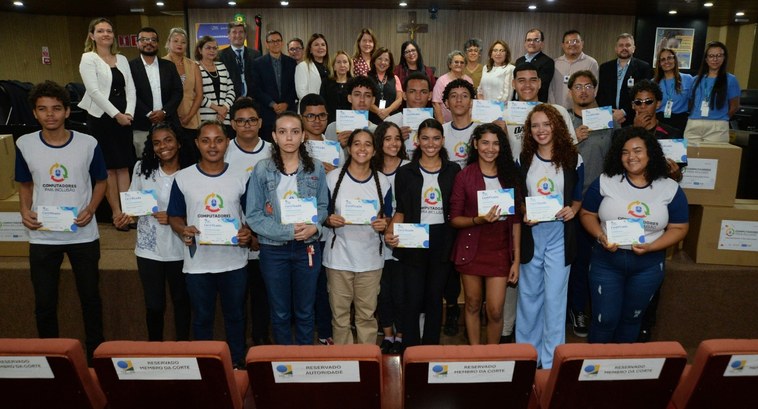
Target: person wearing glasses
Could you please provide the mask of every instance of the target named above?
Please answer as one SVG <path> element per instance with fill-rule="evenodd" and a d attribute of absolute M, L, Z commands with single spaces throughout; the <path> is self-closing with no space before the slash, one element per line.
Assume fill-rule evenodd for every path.
<path fill-rule="evenodd" d="M 375 123 L 380 123 L 385 120 L 391 115 L 398 113 L 403 101 L 403 95 L 402 86 L 399 79 L 394 73 L 394 58 L 391 52 L 387 48 L 381 47 L 374 52 L 371 61 L 371 69 L 367 75 L 377 83 L 377 88 L 378 92 L 377 97 L 370 108 L 370 120 Z"/>
<path fill-rule="evenodd" d="M 149 130 L 152 126 L 161 122 L 170 122 L 175 129 L 179 129 L 180 125 L 177 110 L 183 96 L 183 86 L 177 70 L 169 61 L 157 58 L 159 37 L 157 31 L 151 27 L 142 27 L 138 34 L 138 42 L 137 46 L 140 56 L 129 63 L 136 90 L 136 100 L 135 115 L 133 125 L 134 133 L 133 138 L 136 151 L 138 156 L 142 156 L 142 149 Z"/>
<path fill-rule="evenodd" d="M 524 46 L 527 53 L 517 59 L 515 65 L 525 62 L 531 62 L 538 70 L 538 76 L 540 77 L 541 83 L 546 85 L 538 92 L 538 100 L 544 102 L 548 102 L 549 84 L 551 83 L 555 69 L 555 64 L 553 59 L 548 56 L 542 51 L 544 46 L 544 34 L 539 28 L 533 28 L 526 33 Z"/>
<path fill-rule="evenodd" d="M 448 108 L 444 105 L 443 98 L 443 94 L 446 87 L 449 83 L 456 79 L 463 79 L 473 84 L 473 80 L 463 73 L 466 62 L 464 54 L 458 50 L 454 50 L 448 54 L 447 63 L 449 72 L 439 77 L 434 85 L 432 95 L 432 103 L 434 110 L 434 116 L 437 121 L 441 123 L 445 123 L 452 120 L 452 116 Z M 484 82 L 484 73 L 483 80 Z"/>
<path fill-rule="evenodd" d="M 735 114 L 739 107 L 741 90 L 738 82 L 734 75 L 726 71 L 728 63 L 728 50 L 723 43 L 715 41 L 707 44 L 702 63 L 693 84 L 689 104 L 690 114 L 685 130 L 685 134 L 689 140 L 701 140 L 711 142 L 728 143 L 729 119 Z"/>
<path fill-rule="evenodd" d="M 514 65 L 510 63 L 511 53 L 509 46 L 505 41 L 500 40 L 496 40 L 490 47 L 488 52 L 489 58 L 487 65 L 483 70 L 482 77 L 478 90 L 477 99 L 488 100 L 493 100 L 505 102 L 511 100 L 513 93 L 512 82 Z"/>
<path fill-rule="evenodd" d="M 298 64 L 303 61 L 304 55 L 304 43 L 302 39 L 295 37 L 290 40 L 287 44 L 287 52 L 289 56 L 295 60 Z"/>
<path fill-rule="evenodd" d="M 482 64 L 480 62 L 482 47 L 482 41 L 477 38 L 471 38 L 464 43 L 464 47 L 463 49 L 466 55 L 466 66 L 464 71 L 473 81 L 474 89 L 478 89 L 481 80 L 483 68 Z"/>
<path fill-rule="evenodd" d="M 556 58 L 554 62 L 555 71 L 552 80 L 549 84 L 543 84 L 544 88 L 549 86 L 548 97 L 548 102 L 554 104 L 560 105 L 567 109 L 572 109 L 573 103 L 567 84 L 572 74 L 582 70 L 589 70 L 597 79 L 599 76 L 599 67 L 597 61 L 592 57 L 583 53 L 583 42 L 580 32 L 572 29 L 564 32 L 561 46 L 563 50 L 564 54 Z"/>
<path fill-rule="evenodd" d="M 218 54 L 218 44 L 214 37 L 204 36 L 196 43 L 195 58 L 198 62 L 200 69 L 203 87 L 203 98 L 199 111 L 200 121 L 219 121 L 226 126 L 230 126 L 229 115 L 229 110 L 235 99 L 234 85 L 224 64 L 217 60 Z"/>
<path fill-rule="evenodd" d="M 661 104 L 656 111 L 658 121 L 669 125 L 680 130 L 685 129 L 689 113 L 689 99 L 694 79 L 691 75 L 684 73 L 680 73 L 678 57 L 673 49 L 667 48 L 662 48 L 658 53 L 655 71 L 654 80 L 659 86 L 662 92 L 662 97 Z"/>
<path fill-rule="evenodd" d="M 424 65 L 421 49 L 414 40 L 410 40 L 404 42 L 401 46 L 400 60 L 398 65 L 394 68 L 394 74 L 399 78 L 400 82 L 404 86 L 409 75 L 414 72 L 419 72 L 425 75 L 429 78 L 430 85 L 430 89 L 434 88 L 437 79 L 434 75 L 432 68 Z M 407 91 L 404 87 L 403 92 Z"/>
<path fill-rule="evenodd" d="M 269 31 L 266 36 L 266 46 L 268 50 L 267 54 L 255 60 L 253 64 L 253 98 L 261 107 L 261 113 L 263 121 L 260 132 L 261 137 L 270 142 L 272 141 L 272 134 L 277 115 L 287 111 L 295 111 L 297 98 L 295 84 L 296 61 L 292 58 L 282 54 L 283 42 L 281 33 L 277 31 Z"/>

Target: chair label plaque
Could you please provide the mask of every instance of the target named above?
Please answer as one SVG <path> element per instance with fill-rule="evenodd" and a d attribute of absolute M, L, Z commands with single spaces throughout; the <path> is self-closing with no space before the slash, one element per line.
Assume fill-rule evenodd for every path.
<path fill-rule="evenodd" d="M 360 382 L 359 361 L 281 361 L 279 362 L 271 362 L 275 383 L 331 383 Z"/>
<path fill-rule="evenodd" d="M 432 384 L 451 383 L 449 384 L 468 383 L 499 383 L 512 381 L 515 365 L 515 361 L 471 361 L 467 362 L 429 362 L 428 371 L 428 383 Z"/>
<path fill-rule="evenodd" d="M 665 362 L 665 358 L 636 358 L 632 359 L 585 359 L 582 364 L 579 375 L 578 381 L 632 380 L 653 379 L 658 379 Z"/>
<path fill-rule="evenodd" d="M 733 355 L 728 364 L 723 376 L 727 377 L 752 376 L 758 376 L 758 355 Z"/>
<path fill-rule="evenodd" d="M 196 358 L 178 357 L 142 357 L 138 358 L 122 357 L 111 358 L 117 375 L 120 380 L 198 380 L 202 379 Z"/>
<path fill-rule="evenodd" d="M 54 375 L 51 369 L 46 357 L 42 356 L 2 356 L 0 359 L 0 379 L 54 379 Z"/>

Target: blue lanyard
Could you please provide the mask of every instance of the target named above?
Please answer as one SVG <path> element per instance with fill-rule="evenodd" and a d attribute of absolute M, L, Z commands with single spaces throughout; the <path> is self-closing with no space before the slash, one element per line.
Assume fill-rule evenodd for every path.
<path fill-rule="evenodd" d="M 701 78 L 701 84 L 700 82 L 699 87 L 701 92 L 701 96 L 703 97 L 702 101 L 710 101 L 710 97 L 712 92 L 715 85 L 715 78 L 714 80 L 714 84 L 711 85 L 709 90 L 706 87 L 706 82 L 708 79 L 707 75 L 706 77 Z"/>

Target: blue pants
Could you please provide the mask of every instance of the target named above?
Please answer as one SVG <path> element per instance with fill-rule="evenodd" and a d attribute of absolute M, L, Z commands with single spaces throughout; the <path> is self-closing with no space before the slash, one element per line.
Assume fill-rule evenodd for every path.
<path fill-rule="evenodd" d="M 607 251 L 597 246 L 593 251 L 589 277 L 592 301 L 592 322 L 588 340 L 592 343 L 606 343 L 613 342 L 624 343 L 635 342 L 638 337 L 641 321 L 648 304 L 663 280 L 665 252 L 661 251 L 637 256 L 632 251 L 620 249 L 613 253 Z"/>
<path fill-rule="evenodd" d="M 568 281 L 570 266 L 565 266 L 564 231 L 563 222 L 545 222 L 532 226 L 532 233 L 534 240 L 534 256 L 528 264 L 521 264 L 518 292 L 516 327 L 516 342 L 533 344 L 538 353 L 538 360 L 545 369 L 552 368 L 554 349 L 559 345 L 565 343 L 566 308 Z"/>
<path fill-rule="evenodd" d="M 272 329 L 275 343 L 282 345 L 309 345 L 313 344 L 316 292 L 316 286 L 319 272 L 321 268 L 321 253 L 318 249 L 318 243 L 313 244 L 314 248 L 310 267 L 307 249 L 308 245 L 301 241 L 290 241 L 282 246 L 278 246 L 261 244 L 260 261 L 261 270 L 265 282 L 270 305 Z M 291 326 L 293 314 L 295 321 L 295 335 L 294 342 Z"/>
<path fill-rule="evenodd" d="M 220 273 L 186 274 L 185 280 L 193 311 L 193 324 L 194 340 L 212 340 L 214 323 L 217 293 L 220 298 L 227 341 L 231 354 L 232 362 L 236 364 L 244 363 L 245 351 L 245 299 L 247 288 L 247 271 L 245 267 L 239 269 Z"/>

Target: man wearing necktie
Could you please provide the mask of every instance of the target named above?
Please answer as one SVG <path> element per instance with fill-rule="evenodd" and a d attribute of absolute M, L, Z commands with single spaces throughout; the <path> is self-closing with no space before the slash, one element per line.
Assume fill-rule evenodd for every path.
<path fill-rule="evenodd" d="M 228 24 L 228 35 L 230 46 L 221 51 L 220 58 L 226 67 L 234 84 L 235 95 L 240 96 L 251 96 L 252 61 L 261 55 L 259 51 L 245 46 L 246 34 L 246 23 L 234 21 Z"/>

